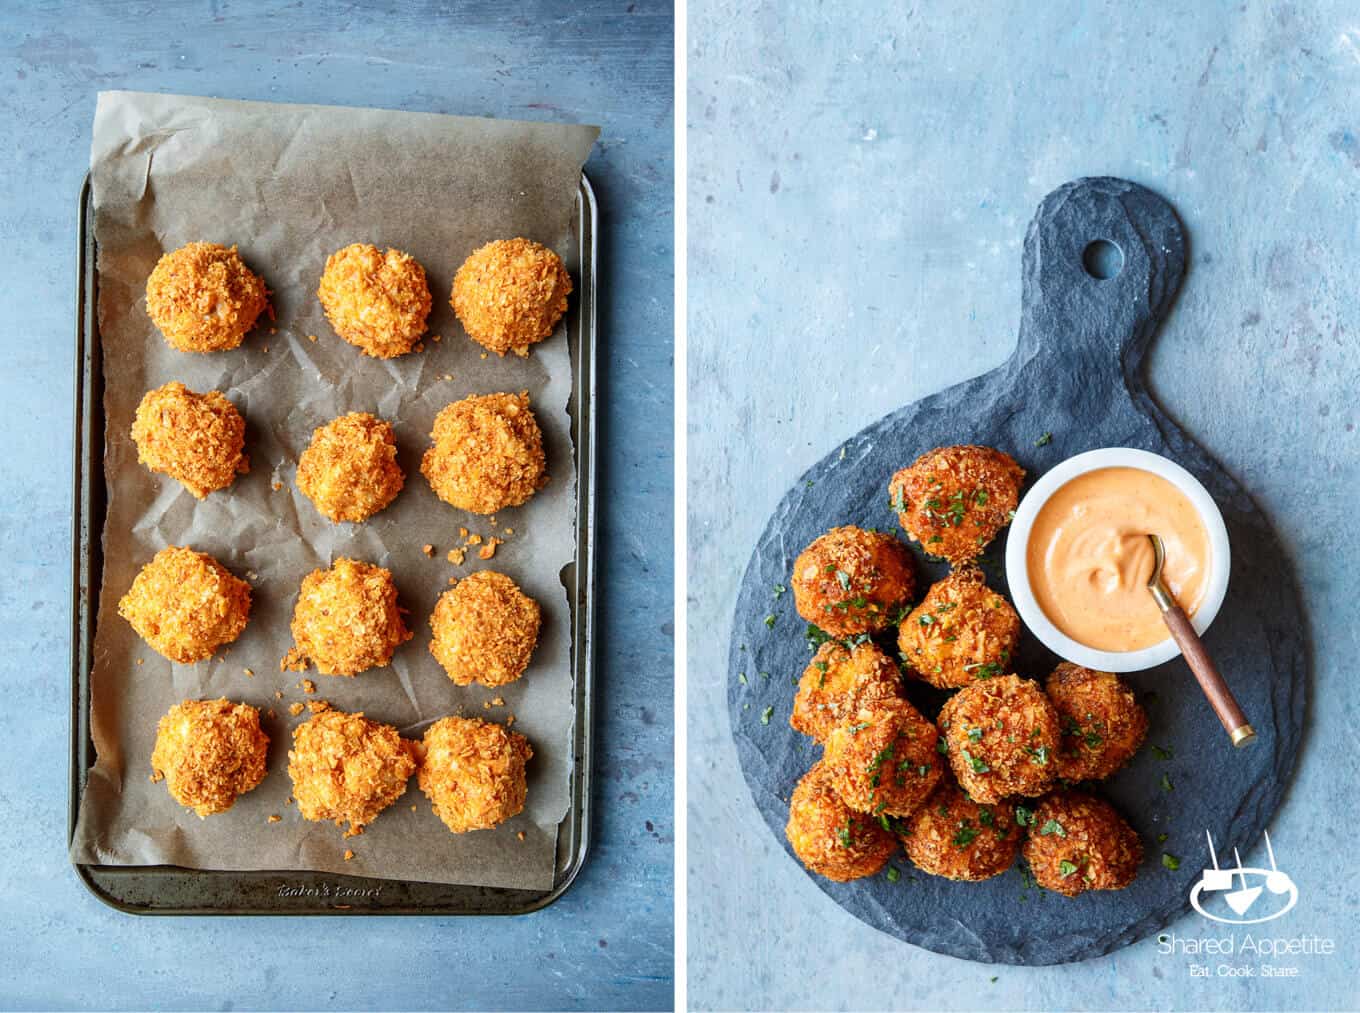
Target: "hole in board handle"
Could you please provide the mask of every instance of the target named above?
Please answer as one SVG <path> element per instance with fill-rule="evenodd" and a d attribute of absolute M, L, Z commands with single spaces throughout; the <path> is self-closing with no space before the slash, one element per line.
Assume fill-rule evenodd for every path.
<path fill-rule="evenodd" d="M 1099 239 L 1087 244 L 1082 255 L 1083 267 L 1089 275 L 1098 280 L 1108 280 L 1118 275 L 1122 269 L 1124 260 L 1122 252 L 1116 244 L 1107 240 Z"/>

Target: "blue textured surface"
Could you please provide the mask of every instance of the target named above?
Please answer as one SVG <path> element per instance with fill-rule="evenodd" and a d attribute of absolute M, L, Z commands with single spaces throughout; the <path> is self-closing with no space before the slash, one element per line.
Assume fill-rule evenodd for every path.
<path fill-rule="evenodd" d="M 9 308 L 0 391 L 7 449 L 0 460 L 0 694 L 5 763 L 0 766 L 0 1004 L 6 1007 L 213 1008 L 664 1008 L 671 1002 L 672 931 L 671 502 L 671 15 L 663 3 L 463 4 L 451 15 L 434 5 L 218 4 L 39 5 L 0 24 L 0 126 L 14 140 L 0 159 L 0 297 Z M 112 912 L 86 893 L 67 864 L 65 839 L 72 348 L 76 197 L 87 162 L 95 92 L 108 87 L 596 123 L 604 130 L 588 169 L 601 203 L 601 376 L 600 594 L 595 841 L 580 880 L 554 907 L 519 919 L 135 919 Z"/>
<path fill-rule="evenodd" d="M 1360 22 L 1347 4 L 920 4 L 885 12 L 875 3 L 778 10 L 710 0 L 690 13 L 690 465 L 689 998 L 697 1008 L 1134 1009 L 1353 1009 L 1358 887 L 1353 824 L 1359 574 L 1352 504 L 1360 475 L 1353 267 L 1359 257 L 1360 128 L 1353 99 L 1360 82 Z M 1014 347 L 1020 300 L 1020 249 L 1025 227 L 1042 196 L 1067 179 L 1104 172 L 1144 183 L 1174 204 L 1189 233 L 1189 266 L 1179 299 L 1149 352 L 1148 386 L 1164 408 L 1250 491 L 1279 534 L 1302 587 L 1312 646 L 1311 696 L 1301 763 L 1271 830 L 1279 860 L 1299 884 L 1299 907 L 1256 935 L 1331 937 L 1338 953 L 1267 961 L 1299 969 L 1298 979 L 1217 978 L 1217 965 L 1261 964 L 1253 958 L 1203 958 L 1213 977 L 1191 978 L 1191 957 L 1162 955 L 1155 937 L 1091 962 L 1040 968 L 980 966 L 916 949 L 857 922 L 810 883 L 759 819 L 741 778 L 725 712 L 726 646 L 742 564 L 779 500 L 803 471 L 884 413 L 1001 364 Z M 1181 937 L 1233 934 L 1191 913 L 1171 927 Z M 1259 844 L 1243 860 L 1266 865 Z"/>

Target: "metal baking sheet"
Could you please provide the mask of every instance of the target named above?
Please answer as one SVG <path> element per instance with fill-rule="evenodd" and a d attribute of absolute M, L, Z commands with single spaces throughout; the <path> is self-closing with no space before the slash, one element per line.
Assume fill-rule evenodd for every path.
<path fill-rule="evenodd" d="M 569 808 L 558 828 L 556 869 L 552 889 L 541 891 L 436 884 L 288 870 L 255 872 L 192 870 L 169 866 L 136 867 L 75 864 L 77 874 L 99 899 L 125 912 L 151 914 L 519 914 L 550 904 L 568 888 L 584 861 L 589 839 L 592 701 L 592 611 L 594 576 L 595 295 L 597 205 L 588 179 L 582 174 L 572 229 L 580 265 L 578 294 L 565 318 L 574 383 L 568 408 L 577 470 L 577 541 L 574 561 L 564 575 L 569 590 L 574 714 Z M 74 481 L 73 498 L 72 673 L 71 767 L 68 843 L 74 832 L 78 803 L 96 753 L 89 733 L 90 677 L 102 564 L 101 543 L 105 496 L 102 462 L 104 429 L 101 364 L 96 312 L 97 270 L 89 179 L 80 193 L 77 236 Z"/>

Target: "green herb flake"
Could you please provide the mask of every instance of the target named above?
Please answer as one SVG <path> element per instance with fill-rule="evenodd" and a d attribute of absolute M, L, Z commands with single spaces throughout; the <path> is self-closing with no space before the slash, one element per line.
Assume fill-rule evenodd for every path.
<path fill-rule="evenodd" d="M 773 706 L 768 706 L 762 711 L 761 720 L 762 725 L 768 725 L 773 712 Z"/>
<path fill-rule="evenodd" d="M 1067 833 L 1064 827 L 1055 819 L 1049 818 L 1041 828 L 1039 832 L 1041 836 L 1050 835 L 1056 835 L 1063 838 L 1067 838 Z"/>
<path fill-rule="evenodd" d="M 781 584 L 773 584 L 773 594 L 776 599 L 780 598 L 787 590 L 786 586 Z"/>
<path fill-rule="evenodd" d="M 1034 446 L 1037 447 L 1041 447 L 1049 445 L 1052 441 L 1052 433 L 1046 431 L 1035 441 Z"/>
<path fill-rule="evenodd" d="M 1023 805 L 1018 804 L 1014 806 L 1016 823 L 1021 826 L 1032 826 L 1035 820 L 1033 810 Z"/>
<path fill-rule="evenodd" d="M 1174 791 L 1174 786 L 1167 775 L 1163 774 L 1160 781 L 1160 785 L 1163 790 L 1167 792 L 1171 792 Z"/>
<path fill-rule="evenodd" d="M 1163 867 L 1171 871 L 1177 871 L 1180 865 L 1180 861 L 1178 857 L 1164 851 L 1161 856 L 1161 863 Z"/>
<path fill-rule="evenodd" d="M 748 681 L 745 672 L 738 672 L 738 680 L 741 685 L 747 685 Z"/>
<path fill-rule="evenodd" d="M 1059 866 L 1060 876 L 1065 879 L 1075 874 L 1078 870 L 1078 866 L 1074 863 L 1065 859 L 1060 861 Z"/>
<path fill-rule="evenodd" d="M 1173 757 L 1172 749 L 1153 744 L 1151 750 L 1155 758 L 1161 761 L 1170 761 Z"/>
<path fill-rule="evenodd" d="M 887 881 L 891 883 L 896 883 L 901 879 L 900 871 L 894 866 L 889 866 L 886 875 Z"/>
<path fill-rule="evenodd" d="M 964 848 L 970 845 L 978 835 L 981 832 L 975 828 L 965 826 L 959 829 L 953 838 L 952 843 L 959 848 Z"/>
<path fill-rule="evenodd" d="M 772 629 L 775 625 L 776 621 L 776 617 L 774 614 L 770 614 L 765 617 L 764 623 L 767 627 Z"/>

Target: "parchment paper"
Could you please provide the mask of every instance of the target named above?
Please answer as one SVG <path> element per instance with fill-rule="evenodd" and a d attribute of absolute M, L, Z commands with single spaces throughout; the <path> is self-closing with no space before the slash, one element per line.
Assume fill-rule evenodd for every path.
<path fill-rule="evenodd" d="M 575 557 L 574 469 L 566 408 L 572 377 L 564 327 L 524 358 L 487 356 L 467 337 L 447 304 L 454 272 L 468 254 L 490 239 L 526 236 L 556 249 L 579 279 L 570 228 L 581 168 L 599 130 L 590 127 L 114 92 L 99 94 L 91 153 L 105 383 L 107 512 L 92 686 L 92 733 L 98 752 L 81 804 L 72 855 L 79 862 L 245 870 L 313 870 L 397 879 L 535 889 L 553 884 L 557 825 L 568 807 L 572 705 L 568 602 L 559 573 Z M 311 715 L 289 716 L 289 703 L 315 699 L 389 723 L 416 739 L 433 720 L 455 713 L 507 720 L 532 743 L 526 810 L 497 829 L 453 836 L 434 815 L 413 776 L 405 795 L 356 838 L 345 840 L 337 827 L 300 818 L 286 771 L 292 728 Z M 527 504 L 489 519 L 456 510 L 436 498 L 418 469 L 435 413 L 466 395 L 526 389 L 543 432 L 551 482 Z M 279 671 L 279 661 L 292 644 L 289 623 L 301 579 L 345 555 L 391 568 L 415 638 L 398 649 L 391 666 L 349 679 Z M 115 609 L 139 568 L 169 543 L 209 552 L 253 586 L 251 619 L 241 638 L 211 661 L 186 666 L 171 664 L 144 644 Z M 219 696 L 259 706 L 271 741 L 268 777 L 226 813 L 200 820 L 148 779 L 157 721 L 181 699 Z M 238 350 L 206 355 L 179 354 L 166 345 L 145 312 L 145 281 L 161 254 L 195 239 L 238 245 L 245 262 L 267 281 L 277 321 L 263 319 Z M 428 651 L 428 618 L 448 579 L 484 568 L 505 571 L 542 606 L 544 626 L 533 662 L 520 682 L 495 690 L 455 687 Z M 402 248 L 425 266 L 434 302 L 424 349 L 390 362 L 367 358 L 332 332 L 314 293 L 328 254 L 352 241 Z M 175 481 L 140 467 L 128 430 L 143 392 L 172 380 L 225 393 L 246 416 L 250 473 L 199 503 Z M 362 525 L 332 525 L 295 489 L 295 465 L 314 428 L 348 411 L 370 411 L 393 423 L 407 485 L 391 506 Z M 471 547 L 464 566 L 448 563 L 444 553 L 463 544 L 458 528 L 507 539 L 488 563 Z M 316 682 L 314 697 L 297 688 L 303 676 Z"/>

